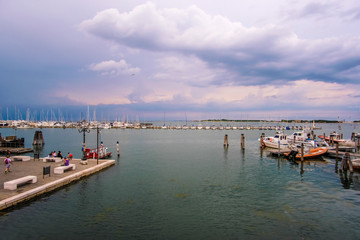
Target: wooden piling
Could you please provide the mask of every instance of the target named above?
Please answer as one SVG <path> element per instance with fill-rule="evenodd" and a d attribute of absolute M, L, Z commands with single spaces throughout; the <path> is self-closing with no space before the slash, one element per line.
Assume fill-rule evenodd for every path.
<path fill-rule="evenodd" d="M 263 140 L 265 136 L 265 133 L 262 133 L 260 137 L 260 148 L 263 148 L 264 146 Z"/>
<path fill-rule="evenodd" d="M 304 145 L 305 144 L 301 143 L 301 163 L 300 174 L 302 175 L 304 172 L 303 168 L 304 162 Z"/>
<path fill-rule="evenodd" d="M 338 162 L 338 156 L 339 148 L 339 144 L 336 144 L 336 162 Z"/>
<path fill-rule="evenodd" d="M 305 144 L 301 143 L 301 162 L 305 161 L 304 160 L 304 145 Z"/>
<path fill-rule="evenodd" d="M 224 146 L 229 146 L 228 136 L 227 133 L 224 137 Z"/>
<path fill-rule="evenodd" d="M 244 134 L 241 134 L 241 149 L 244 150 L 245 148 L 245 139 Z"/>
<path fill-rule="evenodd" d="M 280 151 L 280 139 L 278 142 L 278 156 L 279 158 L 281 154 Z"/>
<path fill-rule="evenodd" d="M 118 140 L 117 142 L 117 146 L 116 144 L 117 148 L 117 155 L 119 158 L 120 155 L 119 142 Z"/>

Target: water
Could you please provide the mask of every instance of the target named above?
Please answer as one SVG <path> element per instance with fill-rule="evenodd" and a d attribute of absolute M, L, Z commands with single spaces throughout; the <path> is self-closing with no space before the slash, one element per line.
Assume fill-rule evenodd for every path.
<path fill-rule="evenodd" d="M 131 130 L 111 129 L 102 131 L 101 139 L 115 154 L 116 150 L 116 141 L 119 141 L 121 156 L 115 166 L 21 207 L 5 213 L 0 217 L 1 239 L 100 239 L 240 239 L 357 239 L 360 235 L 360 181 L 359 174 L 355 173 L 348 181 L 335 172 L 334 161 L 313 162 L 304 166 L 304 173 L 300 175 L 300 167 L 283 160 L 270 157 L 265 152 L 261 154 L 257 140 L 262 131 L 271 136 L 276 131 L 204 130 Z M 77 158 L 81 156 L 80 148 L 83 136 L 75 129 L 42 129 L 46 144 L 41 154 L 45 155 L 54 150 L 66 153 L 71 150 Z M 26 138 L 26 146 L 30 148 L 35 130 L 17 130 L 16 135 Z M 88 146 L 96 147 L 96 130 L 86 135 Z M 326 124 L 316 134 L 328 133 L 333 130 L 337 130 L 337 125 Z M 342 130 L 348 139 L 354 129 L 353 125 L 343 125 Z M 245 133 L 246 148 L 243 153 L 240 149 L 240 134 Z M 15 134 L 13 129 L 0 129 L 3 136 Z M 223 148 L 224 134 L 229 134 L 229 148 Z"/>

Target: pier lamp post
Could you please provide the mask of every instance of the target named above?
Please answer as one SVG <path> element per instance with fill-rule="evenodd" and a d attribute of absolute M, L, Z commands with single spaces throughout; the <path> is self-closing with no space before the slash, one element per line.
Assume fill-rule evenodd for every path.
<path fill-rule="evenodd" d="M 79 124 L 78 129 L 79 133 L 83 133 L 83 142 L 82 147 L 83 155 L 81 160 L 81 164 L 86 165 L 87 165 L 86 149 L 86 145 L 85 134 L 90 132 L 89 124 L 85 122 L 87 121 L 85 120 L 84 120 L 80 123 Z"/>

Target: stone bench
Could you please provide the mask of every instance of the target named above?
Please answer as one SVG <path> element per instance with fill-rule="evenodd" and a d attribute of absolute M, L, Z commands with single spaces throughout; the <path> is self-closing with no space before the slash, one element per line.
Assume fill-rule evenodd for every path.
<path fill-rule="evenodd" d="M 4 189 L 12 190 L 16 190 L 18 186 L 20 186 L 24 185 L 28 183 L 36 183 L 37 181 L 37 177 L 35 176 L 28 176 L 24 177 L 16 179 L 10 181 L 4 182 Z"/>
<path fill-rule="evenodd" d="M 57 157 L 44 157 L 43 160 L 43 162 L 56 162 L 57 163 L 62 161 L 62 159 Z"/>
<path fill-rule="evenodd" d="M 31 157 L 30 159 L 30 156 L 14 156 L 11 158 L 15 161 L 30 161 Z"/>
<path fill-rule="evenodd" d="M 66 171 L 70 170 L 74 170 L 76 169 L 76 165 L 74 164 L 70 164 L 67 166 L 61 166 L 54 168 L 54 173 L 57 174 L 62 174 Z"/>

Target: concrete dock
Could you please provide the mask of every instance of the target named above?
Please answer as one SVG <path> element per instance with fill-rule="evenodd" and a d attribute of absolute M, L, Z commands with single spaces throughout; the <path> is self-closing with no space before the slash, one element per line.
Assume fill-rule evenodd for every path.
<path fill-rule="evenodd" d="M 4 173 L 5 166 L 2 164 L 3 168 L 0 174 L 0 211 L 30 200 L 41 195 L 55 190 L 69 184 L 82 178 L 98 172 L 115 164 L 115 160 L 100 160 L 98 165 L 96 159 L 89 159 L 87 165 L 80 164 L 81 160 L 79 159 L 74 159 L 69 162 L 72 164 L 76 164 L 76 170 L 67 171 L 62 174 L 54 174 L 54 168 L 60 166 L 61 163 L 49 162 L 44 162 L 41 160 L 36 160 L 32 159 L 29 161 L 12 161 L 9 173 Z M 20 186 L 15 190 L 10 190 L 4 189 L 4 183 L 12 180 L 24 177 L 29 175 L 37 177 L 37 183 L 31 183 Z M 50 176 L 48 175 L 43 176 L 43 168 L 48 166 L 50 166 L 51 171 Z M 3 164 L 3 156 L 0 160 Z"/>

